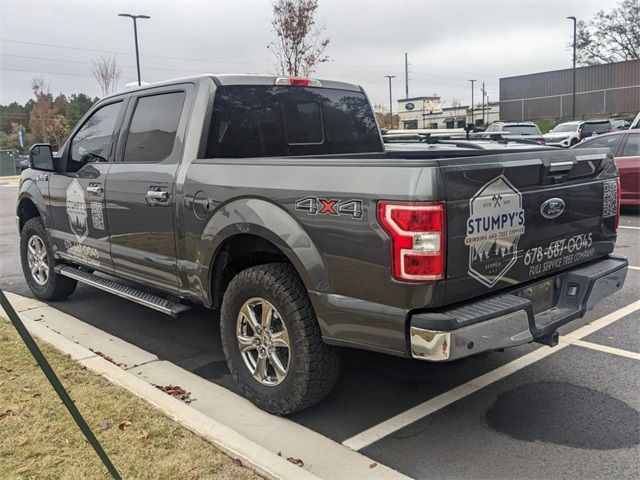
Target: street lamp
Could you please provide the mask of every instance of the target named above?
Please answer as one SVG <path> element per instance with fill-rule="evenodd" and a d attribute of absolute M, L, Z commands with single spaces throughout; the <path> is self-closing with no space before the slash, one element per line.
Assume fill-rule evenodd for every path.
<path fill-rule="evenodd" d="M 395 77 L 394 75 L 385 75 L 386 78 L 388 78 L 389 84 L 389 92 L 390 110 L 391 122 L 393 125 L 393 118 L 392 99 L 392 87 L 391 82 L 392 78 L 396 78 Z"/>
<path fill-rule="evenodd" d="M 471 82 L 471 123 L 475 128 L 474 111 L 474 85 L 475 79 L 468 80 Z"/>
<path fill-rule="evenodd" d="M 137 19 L 149 19 L 152 17 L 145 15 L 135 15 L 122 13 L 117 15 L 119 16 L 131 18 L 133 20 L 134 32 L 135 47 L 136 59 L 137 73 L 138 85 L 141 86 L 140 64 L 139 59 L 138 39 L 137 32 Z"/>
<path fill-rule="evenodd" d="M 572 119 L 575 120 L 576 118 L 576 38 L 577 24 L 577 20 L 575 16 L 570 16 L 565 18 L 573 20 L 573 54 L 572 85 Z"/>

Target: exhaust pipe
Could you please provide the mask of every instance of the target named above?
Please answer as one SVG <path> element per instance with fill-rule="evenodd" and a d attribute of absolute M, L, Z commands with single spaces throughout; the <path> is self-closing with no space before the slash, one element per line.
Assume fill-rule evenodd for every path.
<path fill-rule="evenodd" d="M 554 347 L 558 345 L 559 341 L 559 333 L 558 331 L 554 331 L 554 332 L 544 335 L 535 339 L 535 342 L 546 345 L 550 347 Z"/>

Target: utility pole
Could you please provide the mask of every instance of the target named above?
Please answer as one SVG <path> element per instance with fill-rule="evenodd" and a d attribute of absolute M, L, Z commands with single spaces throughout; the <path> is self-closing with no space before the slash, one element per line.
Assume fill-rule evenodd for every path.
<path fill-rule="evenodd" d="M 406 51 L 405 53 L 405 94 L 407 99 L 409 98 L 409 94 L 408 79 L 409 81 L 408 72 L 408 55 Z"/>
<path fill-rule="evenodd" d="M 149 19 L 152 17 L 145 15 L 135 15 L 122 13 L 117 16 L 132 18 L 131 19 L 133 20 L 134 32 L 135 49 L 137 72 L 137 77 L 138 85 L 141 86 L 141 75 L 140 71 L 139 50 L 138 46 L 137 25 L 137 19 Z"/>
<path fill-rule="evenodd" d="M 389 95 L 390 109 L 391 121 L 393 124 L 393 116 L 392 97 L 392 78 L 395 78 L 395 75 L 385 75 L 386 78 L 388 78 L 389 86 Z"/>
<path fill-rule="evenodd" d="M 573 20 L 573 56 L 572 79 L 572 119 L 575 120 L 576 118 L 576 47 L 577 25 L 577 20 L 575 16 L 570 16 L 565 18 Z"/>
<path fill-rule="evenodd" d="M 471 82 L 471 123 L 474 127 L 475 126 L 474 113 L 474 85 L 475 79 L 468 80 Z"/>
<path fill-rule="evenodd" d="M 485 83 L 483 80 L 482 85 L 482 123 L 484 126 L 485 122 L 485 98 L 486 92 L 485 87 Z"/>

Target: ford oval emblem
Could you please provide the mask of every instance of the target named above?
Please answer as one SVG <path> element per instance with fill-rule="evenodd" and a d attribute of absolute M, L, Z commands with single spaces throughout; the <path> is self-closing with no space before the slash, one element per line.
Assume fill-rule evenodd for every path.
<path fill-rule="evenodd" d="M 540 210 L 543 217 L 549 219 L 554 219 L 558 217 L 563 213 L 565 208 L 565 203 L 563 199 L 557 198 L 552 198 L 547 200 L 541 205 Z"/>
<path fill-rule="evenodd" d="M 414 103 L 413 103 L 410 102 L 405 104 L 405 109 L 408 110 L 413 110 L 415 107 Z"/>

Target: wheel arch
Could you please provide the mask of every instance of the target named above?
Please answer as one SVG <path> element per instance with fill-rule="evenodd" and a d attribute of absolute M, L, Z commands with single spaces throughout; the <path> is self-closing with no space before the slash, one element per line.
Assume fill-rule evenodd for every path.
<path fill-rule="evenodd" d="M 204 257 L 202 263 L 208 266 L 206 277 L 200 280 L 206 282 L 211 306 L 219 306 L 226 285 L 230 279 L 226 278 L 224 266 L 234 266 L 226 274 L 233 273 L 240 267 L 248 268 L 255 265 L 277 261 L 285 261 L 291 264 L 300 277 L 307 290 L 326 291 L 329 285 L 326 265 L 317 247 L 302 226 L 291 214 L 280 207 L 268 201 L 254 198 L 246 198 L 233 201 L 218 209 L 208 222 L 201 236 L 201 253 Z M 245 260 L 237 261 L 243 254 Z"/>

